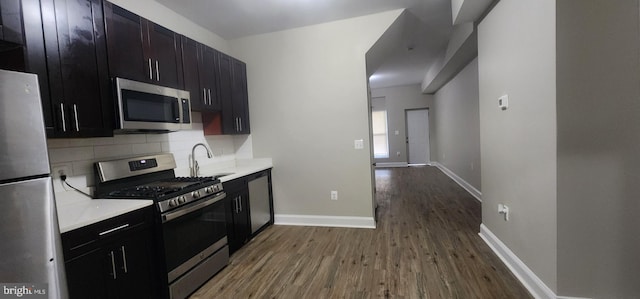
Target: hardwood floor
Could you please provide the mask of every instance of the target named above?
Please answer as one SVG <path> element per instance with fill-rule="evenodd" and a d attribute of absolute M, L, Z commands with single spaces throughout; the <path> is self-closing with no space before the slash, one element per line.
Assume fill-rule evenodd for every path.
<path fill-rule="evenodd" d="M 379 205 L 377 229 L 326 228 L 318 227 L 272 226 L 232 256 L 229 265 L 190 297 L 193 299 L 210 298 L 445 298 L 532 298 L 478 235 L 481 218 L 480 203 L 435 167 L 376 169 L 377 201 Z"/>

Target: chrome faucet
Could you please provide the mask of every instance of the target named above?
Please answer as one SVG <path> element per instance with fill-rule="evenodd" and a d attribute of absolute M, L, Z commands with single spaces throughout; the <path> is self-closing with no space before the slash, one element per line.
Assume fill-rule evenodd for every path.
<path fill-rule="evenodd" d="M 198 143 L 193 146 L 192 151 L 190 158 L 190 177 L 194 177 L 198 176 L 199 170 L 199 166 L 197 161 L 194 156 L 195 150 L 198 146 L 202 146 L 206 149 L 207 155 L 208 158 L 212 158 L 213 156 L 209 149 L 202 143 Z"/>

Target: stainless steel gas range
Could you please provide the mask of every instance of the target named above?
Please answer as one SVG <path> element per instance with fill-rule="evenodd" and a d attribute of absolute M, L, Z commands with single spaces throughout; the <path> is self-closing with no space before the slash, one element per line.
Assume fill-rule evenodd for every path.
<path fill-rule="evenodd" d="M 226 229 L 226 219 L 223 199 L 226 195 L 219 180 L 213 177 L 175 177 L 176 162 L 172 154 L 157 155 L 117 160 L 96 163 L 96 197 L 101 198 L 128 199 L 153 199 L 156 205 L 157 215 L 157 247 L 164 264 L 164 270 L 161 279 L 166 287 L 165 296 L 169 298 L 185 298 L 228 264 L 229 258 Z"/>

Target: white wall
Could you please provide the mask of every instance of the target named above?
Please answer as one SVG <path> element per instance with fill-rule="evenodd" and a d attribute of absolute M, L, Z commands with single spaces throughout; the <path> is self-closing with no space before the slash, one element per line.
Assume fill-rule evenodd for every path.
<path fill-rule="evenodd" d="M 478 77 L 478 60 L 474 59 L 450 81 L 435 93 L 433 104 L 430 110 L 431 132 L 431 160 L 439 163 L 478 190 L 481 189 L 480 131 Z"/>
<path fill-rule="evenodd" d="M 260 35 L 229 41 L 234 55 L 247 63 L 250 115 L 252 123 L 252 138 L 254 157 L 273 157 L 273 181 L 281 183 L 273 185 L 275 213 L 291 215 L 315 215 L 373 217 L 370 149 L 369 138 L 367 84 L 365 54 L 403 10 L 398 10 L 383 13 Z M 354 150 L 354 141 L 358 139 L 364 139 L 365 149 Z M 330 200 L 330 190 L 339 191 L 339 201 Z"/>
<path fill-rule="evenodd" d="M 530 1 L 501 0 L 478 26 L 479 99 L 481 154 L 482 222 L 553 291 L 557 290 L 556 266 L 557 262 L 556 167 L 556 52 L 555 0 Z M 498 108 L 497 98 L 508 93 L 510 108 L 504 112 Z M 499 203 L 507 204 L 510 208 L 510 220 L 506 221 L 496 210 Z"/>
<path fill-rule="evenodd" d="M 406 122 L 405 109 L 429 108 L 433 99 L 432 95 L 422 94 L 420 84 L 401 86 L 375 89 L 371 90 L 372 97 L 384 97 L 387 116 L 389 139 L 389 158 L 384 158 L 374 159 L 376 163 L 400 162 L 404 163 L 408 163 L 406 140 Z M 371 105 L 376 107 L 376 102 Z M 394 133 L 398 130 L 398 136 Z"/>
<path fill-rule="evenodd" d="M 639 7 L 637 0 L 566 0 L 557 2 L 558 39 L 557 45 L 558 175 L 558 295 L 597 298 L 638 298 L 640 294 L 640 233 L 640 190 L 638 186 L 640 175 L 640 60 L 637 53 L 640 48 Z"/>

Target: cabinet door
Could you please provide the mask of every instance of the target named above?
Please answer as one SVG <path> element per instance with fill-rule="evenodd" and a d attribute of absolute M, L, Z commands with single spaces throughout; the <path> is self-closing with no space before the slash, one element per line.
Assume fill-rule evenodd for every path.
<path fill-rule="evenodd" d="M 251 226 L 249 214 L 250 207 L 249 206 L 249 194 L 248 189 L 244 189 L 239 195 L 238 201 L 240 205 L 240 212 L 236 214 L 238 219 L 234 219 L 236 226 L 239 231 L 238 235 L 241 242 L 243 245 L 249 241 L 251 233 Z"/>
<path fill-rule="evenodd" d="M 113 128 L 112 117 L 112 106 L 109 101 L 109 86 L 102 6 L 100 0 L 42 0 L 43 18 L 47 24 L 44 28 L 51 95 L 54 111 L 60 111 L 53 115 L 57 121 L 52 137 L 82 137 L 111 136 Z"/>
<path fill-rule="evenodd" d="M 113 269 L 109 269 L 110 261 L 104 251 L 99 248 L 67 261 L 65 265 L 66 276 L 70 299 L 98 298 L 96 299 L 109 298 L 109 293 L 114 286 L 108 283 L 114 278 L 107 275 L 112 273 Z"/>
<path fill-rule="evenodd" d="M 199 73 L 200 71 L 199 67 L 201 59 L 200 55 L 200 45 L 195 41 L 184 36 L 181 36 L 181 45 L 183 69 L 183 75 L 184 89 L 190 92 L 191 109 L 195 111 L 201 111 L 205 102 L 204 93 L 204 89 L 199 86 L 201 86 Z"/>
<path fill-rule="evenodd" d="M 237 251 L 240 248 L 249 240 L 250 234 L 250 224 L 248 210 L 249 209 L 248 202 L 248 190 L 244 190 L 239 192 L 231 194 L 227 206 L 227 212 L 231 215 L 227 220 L 227 236 L 230 253 Z"/>
<path fill-rule="evenodd" d="M 0 47 L 0 68 L 2 69 L 25 72 L 24 48 L 23 47 L 24 43 L 23 16 L 20 3 L 20 0 L 0 0 L 0 40 L 8 43 L 2 43 L 2 47 Z"/>
<path fill-rule="evenodd" d="M 109 69 L 109 73 L 111 77 L 119 77 L 139 81 L 150 81 L 153 74 L 152 61 L 143 54 L 142 23 L 143 19 L 137 15 L 104 0 L 104 14 L 106 29 Z"/>
<path fill-rule="evenodd" d="M 207 98 L 205 110 L 212 111 L 220 110 L 220 104 L 218 92 L 217 72 L 218 66 L 218 52 L 211 48 L 201 44 L 202 62 L 200 75 L 201 79 L 201 85 L 205 91 Z"/>
<path fill-rule="evenodd" d="M 250 134 L 248 104 L 248 99 L 246 75 L 246 66 L 243 62 L 221 53 L 218 56 L 218 86 L 222 112 L 222 128 L 223 134 Z"/>
<path fill-rule="evenodd" d="M 218 70 L 217 74 L 218 76 L 219 90 L 222 112 L 222 128 L 223 134 L 237 134 L 237 119 L 234 118 L 233 109 L 233 99 L 232 97 L 233 93 L 232 70 L 232 59 L 230 56 L 220 53 L 218 57 Z"/>
<path fill-rule="evenodd" d="M 50 99 L 49 87 L 45 46 L 43 35 L 43 22 L 41 12 L 40 0 L 20 0 L 22 12 L 22 20 L 24 39 L 24 69 L 20 68 L 16 68 L 15 70 L 38 74 L 38 82 L 40 89 L 40 95 L 42 99 L 43 115 L 46 129 L 48 134 L 53 131 L 54 123 L 53 115 L 54 115 Z M 19 53 L 15 53 L 14 57 L 9 57 L 9 59 L 19 59 Z"/>
<path fill-rule="evenodd" d="M 238 134 L 249 134 L 250 132 L 249 118 L 248 101 L 247 78 L 246 73 L 246 64 L 243 62 L 233 58 L 232 63 L 232 93 L 233 111 L 234 119 L 237 119 L 236 132 Z"/>
<path fill-rule="evenodd" d="M 250 227 L 248 197 L 248 187 L 246 178 L 241 178 L 224 183 L 223 187 L 227 195 L 226 199 L 227 221 L 227 235 L 230 253 L 232 253 L 243 246 L 249 239 L 250 235 Z"/>
<path fill-rule="evenodd" d="M 152 77 L 155 84 L 176 88 L 183 88 L 181 76 L 178 75 L 182 73 L 182 62 L 180 58 L 179 46 L 180 42 L 179 35 L 172 31 L 155 23 L 149 21 L 145 21 L 145 26 L 147 29 L 143 31 L 147 34 L 142 36 L 148 38 L 148 42 L 144 46 L 152 60 Z"/>
<path fill-rule="evenodd" d="M 148 253 L 152 252 L 151 247 L 151 232 L 147 229 L 126 235 L 109 246 L 109 254 L 113 254 L 117 272 L 117 286 L 119 298 L 156 298 L 153 276 L 154 270 L 152 260 L 152 256 Z"/>

